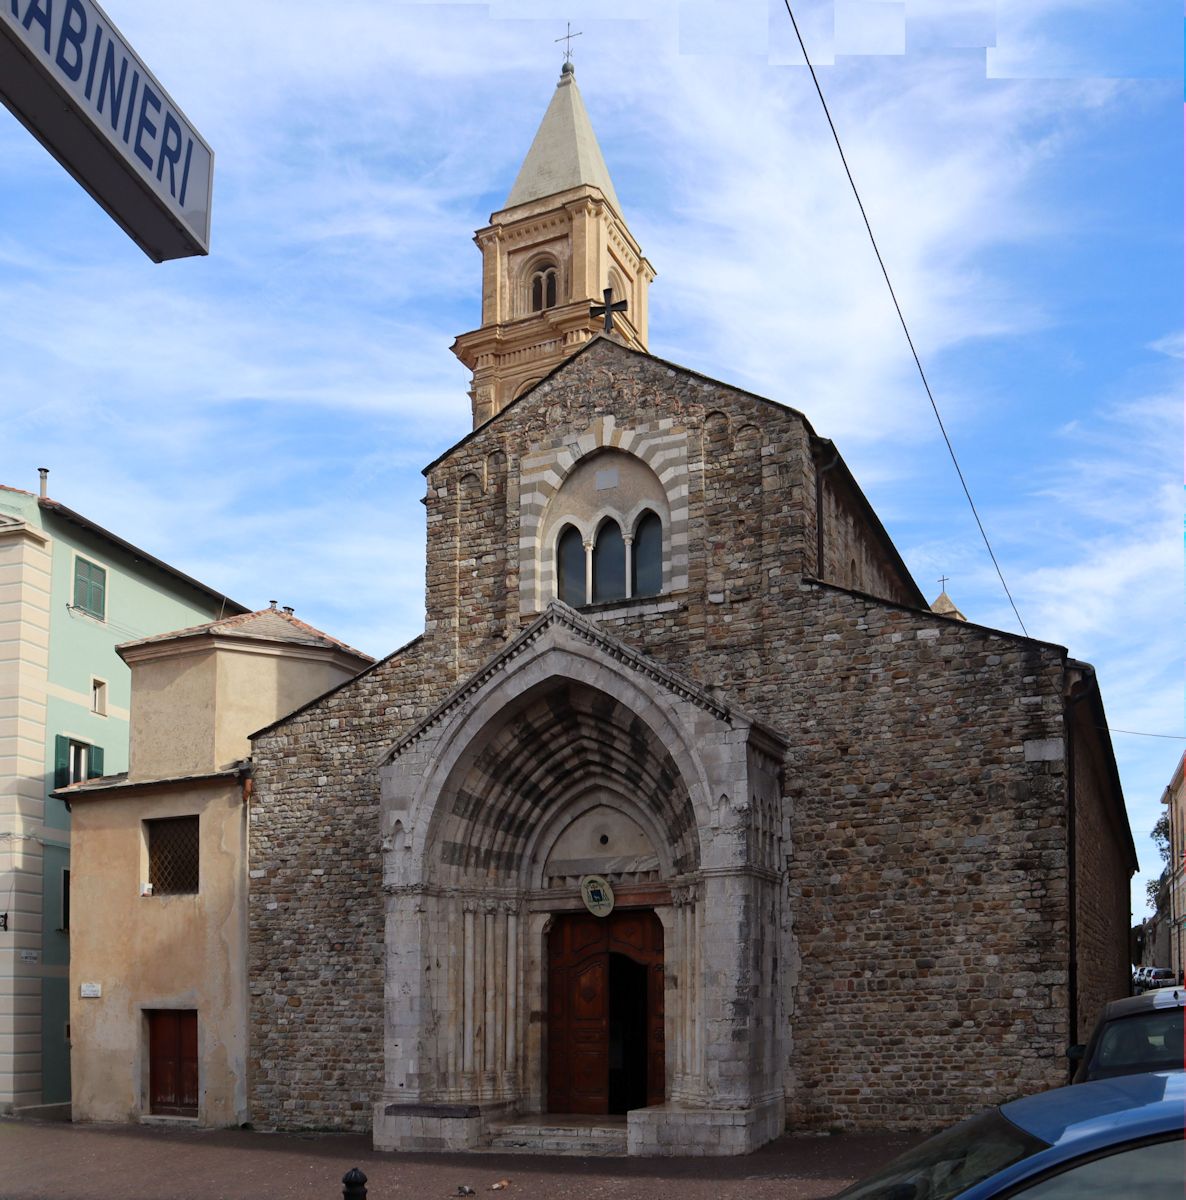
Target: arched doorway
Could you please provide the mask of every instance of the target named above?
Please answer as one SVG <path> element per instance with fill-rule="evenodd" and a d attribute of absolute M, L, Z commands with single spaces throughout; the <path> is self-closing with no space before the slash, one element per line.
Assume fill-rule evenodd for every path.
<path fill-rule="evenodd" d="M 663 1103 L 665 1096 L 663 927 L 651 910 L 619 910 L 602 919 L 585 913 L 558 916 L 548 936 L 547 1107 L 549 1112 L 603 1115 Z"/>

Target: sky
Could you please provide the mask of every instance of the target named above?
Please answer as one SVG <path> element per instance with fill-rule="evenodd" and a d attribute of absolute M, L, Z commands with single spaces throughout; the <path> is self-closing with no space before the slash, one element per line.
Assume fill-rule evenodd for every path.
<path fill-rule="evenodd" d="M 946 589 L 972 622 L 1021 632 L 971 515 L 895 314 L 782 0 L 499 0 L 488 4 L 257 0 L 248 5 L 198 5 L 169 0 L 105 0 L 106 11 L 216 153 L 211 255 L 154 265 L 5 110 L 0 125 L 0 482 L 33 490 L 46 465 L 51 496 L 252 609 L 275 599 L 312 624 L 379 657 L 419 634 L 423 625 L 424 467 L 471 428 L 467 373 L 448 346 L 480 321 L 480 255 L 471 237 L 504 202 L 558 78 L 568 20 L 577 78 L 630 228 L 659 274 L 649 293 L 651 353 L 797 408 L 839 448 L 929 599 Z M 1133 885 L 1134 914 L 1144 913 L 1144 877 L 1161 869 L 1148 836 L 1182 747 L 1182 8 L 1156 0 L 800 0 L 793 7 L 934 395 L 1015 602 L 1030 636 L 1063 645 L 1098 671 L 1142 870 Z"/>

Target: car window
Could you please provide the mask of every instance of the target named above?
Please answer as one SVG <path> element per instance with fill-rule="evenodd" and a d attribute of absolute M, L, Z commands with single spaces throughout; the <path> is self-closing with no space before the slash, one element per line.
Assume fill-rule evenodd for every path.
<path fill-rule="evenodd" d="M 901 1155 L 876 1174 L 842 1192 L 838 1200 L 949 1200 L 1010 1164 L 1047 1148 L 1048 1144 L 1013 1125 L 995 1109 L 953 1127 Z"/>
<path fill-rule="evenodd" d="M 1183 1041 L 1184 1033 L 1183 1008 L 1156 1010 L 1110 1022 L 1103 1027 L 1090 1068 L 1091 1077 L 1129 1072 L 1135 1070 L 1163 1070 L 1183 1067 Z"/>
<path fill-rule="evenodd" d="M 1143 1200 L 1181 1200 L 1186 1182 L 1186 1145 L 1179 1134 L 1174 1140 L 1140 1146 L 1088 1160 L 1009 1195 L 1020 1200 L 1115 1200 L 1119 1197 L 1139 1197 Z"/>

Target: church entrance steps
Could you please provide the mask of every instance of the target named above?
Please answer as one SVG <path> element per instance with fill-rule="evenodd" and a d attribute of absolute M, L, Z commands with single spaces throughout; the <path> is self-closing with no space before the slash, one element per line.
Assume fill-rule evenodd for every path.
<path fill-rule="evenodd" d="M 487 1146 L 482 1148 L 501 1153 L 524 1153 L 590 1156 L 625 1156 L 627 1152 L 627 1129 L 625 1116 L 577 1116 L 565 1114 L 542 1114 L 488 1125 Z"/>

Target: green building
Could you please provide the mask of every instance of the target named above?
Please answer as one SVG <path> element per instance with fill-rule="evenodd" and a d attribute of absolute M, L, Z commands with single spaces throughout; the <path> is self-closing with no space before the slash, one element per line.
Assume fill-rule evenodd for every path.
<path fill-rule="evenodd" d="M 114 651 L 116 644 L 248 611 L 239 605 L 47 496 L 42 472 L 41 495 L 0 485 L 0 1113 L 68 1103 L 70 1099 L 69 946 L 70 815 L 64 804 L 48 795 L 55 786 L 127 769 L 130 672 Z"/>

